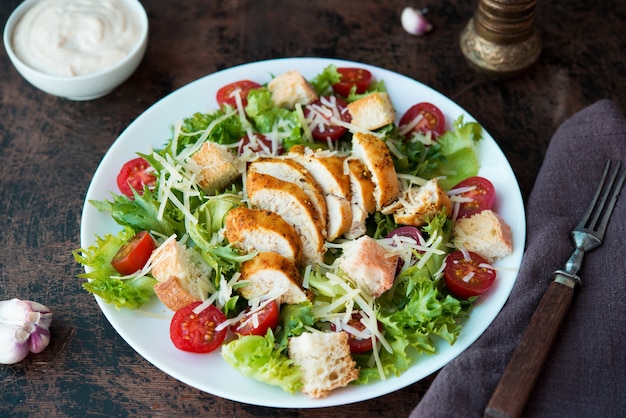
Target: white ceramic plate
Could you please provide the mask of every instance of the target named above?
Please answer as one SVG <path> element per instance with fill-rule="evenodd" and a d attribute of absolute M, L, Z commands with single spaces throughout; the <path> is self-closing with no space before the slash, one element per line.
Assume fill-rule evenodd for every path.
<path fill-rule="evenodd" d="M 144 358 L 169 375 L 204 392 L 232 400 L 255 405 L 289 408 L 311 408 L 341 405 L 370 399 L 401 389 L 430 375 L 459 355 L 479 337 L 498 314 L 510 294 L 521 262 L 525 238 L 525 216 L 522 198 L 515 176 L 507 160 L 491 136 L 486 131 L 478 149 L 478 154 L 481 165 L 480 174 L 493 182 L 498 194 L 495 210 L 508 222 L 512 229 L 514 240 L 514 254 L 494 264 L 500 268 L 497 281 L 486 297 L 474 309 L 463 327 L 460 337 L 452 347 L 443 340 L 437 344 L 438 353 L 418 357 L 414 365 L 402 375 L 362 386 L 351 386 L 335 391 L 325 399 L 313 400 L 302 394 L 289 394 L 276 387 L 254 381 L 241 375 L 222 359 L 218 351 L 207 355 L 190 354 L 177 350 L 169 340 L 169 320 L 171 313 L 156 299 L 139 311 L 118 310 L 96 297 L 101 310 L 121 337 Z M 186 85 L 157 102 L 131 123 L 113 144 L 98 167 L 87 193 L 85 201 L 111 199 L 111 191 L 117 192 L 115 178 L 123 163 L 135 157 L 137 152 L 147 153 L 153 148 L 161 148 L 170 137 L 170 128 L 177 121 L 198 111 L 210 111 L 216 109 L 215 92 L 224 85 L 242 79 L 248 79 L 263 83 L 288 70 L 298 69 L 307 79 L 313 77 L 329 64 L 364 67 L 371 71 L 375 78 L 384 81 L 399 117 L 413 104 L 423 101 L 435 103 L 448 119 L 448 125 L 462 113 L 469 120 L 474 120 L 467 112 L 443 95 L 424 85 L 405 76 L 365 64 L 330 59 L 296 58 L 264 61 L 239 66 L 212 74 Z M 95 234 L 102 236 L 119 228 L 107 214 L 99 212 L 86 201 L 83 213 L 81 229 L 81 246 L 86 247 L 95 243 Z"/>

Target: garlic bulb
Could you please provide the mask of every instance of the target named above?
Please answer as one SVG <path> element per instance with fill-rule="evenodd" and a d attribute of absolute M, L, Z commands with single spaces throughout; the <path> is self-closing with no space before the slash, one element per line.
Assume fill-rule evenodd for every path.
<path fill-rule="evenodd" d="M 424 34 L 432 30 L 433 26 L 428 22 L 424 16 L 422 11 L 410 7 L 406 7 L 402 12 L 401 17 L 401 22 L 404 29 L 410 34 L 419 36 Z"/>
<path fill-rule="evenodd" d="M 49 327 L 52 321 L 52 312 L 45 306 L 36 302 L 25 300 L 15 299 L 0 301 L 0 364 L 12 364 L 22 361 L 30 352 L 38 353 L 44 350 L 49 343 L 50 339 Z"/>

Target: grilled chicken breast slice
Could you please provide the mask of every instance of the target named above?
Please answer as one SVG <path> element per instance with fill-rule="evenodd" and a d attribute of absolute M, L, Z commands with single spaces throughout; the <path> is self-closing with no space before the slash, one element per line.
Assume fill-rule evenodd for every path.
<path fill-rule="evenodd" d="M 323 234 L 326 235 L 327 221 L 327 206 L 323 191 L 321 187 L 304 167 L 291 159 L 268 157 L 264 157 L 251 162 L 248 168 L 249 171 L 254 171 L 262 174 L 266 174 L 294 184 L 302 188 L 314 206 L 318 213 Z"/>
<path fill-rule="evenodd" d="M 311 201 L 303 190 L 295 184 L 282 180 L 272 176 L 254 171 L 250 171 L 246 177 L 246 187 L 249 200 L 253 207 L 270 211 L 280 215 L 284 220 L 295 228 L 301 240 L 303 256 L 303 261 L 308 264 L 322 262 L 325 250 L 325 238 L 323 234 L 322 222 Z"/>
<path fill-rule="evenodd" d="M 400 187 L 391 155 L 385 143 L 377 137 L 371 134 L 355 133 L 352 139 L 352 154 L 363 162 L 371 173 L 373 182 L 375 187 L 374 192 L 374 196 L 376 204 L 376 209 L 379 210 L 388 205 L 398 198 Z"/>
<path fill-rule="evenodd" d="M 261 297 L 279 291 L 283 292 L 278 301 L 279 303 L 294 304 L 300 303 L 309 300 L 309 295 L 302 287 L 302 278 L 294 263 L 279 254 L 272 252 L 260 252 L 253 258 L 243 263 L 241 267 L 241 276 L 238 282 L 249 282 L 244 286 L 238 288 L 239 293 L 246 299 L 251 299 L 257 297 Z"/>
<path fill-rule="evenodd" d="M 230 210 L 225 219 L 225 237 L 233 246 L 249 253 L 254 252 L 275 252 L 297 264 L 301 263 L 302 257 L 301 241 L 294 227 L 288 223 L 280 216 L 275 213 L 266 210 L 241 207 Z"/>
<path fill-rule="evenodd" d="M 333 241 L 350 229 L 352 221 L 351 194 L 350 178 L 344 171 L 344 161 L 345 157 L 336 155 L 326 155 L 322 152 L 314 152 L 309 148 L 299 145 L 291 148 L 288 156 L 307 169 L 324 193 L 328 212 L 327 219 L 327 241 Z"/>
<path fill-rule="evenodd" d="M 371 174 L 365 165 L 361 160 L 354 158 L 349 158 L 347 162 L 351 187 L 352 197 L 351 201 L 352 215 L 352 220 L 350 228 L 343 235 L 349 239 L 355 239 L 365 234 L 366 230 L 366 221 L 370 214 L 376 210 L 376 203 L 374 197 L 374 191 L 375 187 L 371 178 Z"/>

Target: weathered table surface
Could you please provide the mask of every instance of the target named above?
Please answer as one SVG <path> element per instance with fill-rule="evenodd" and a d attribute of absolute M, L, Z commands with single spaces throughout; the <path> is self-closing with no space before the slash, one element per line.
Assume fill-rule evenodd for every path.
<path fill-rule="evenodd" d="M 150 21 L 150 41 L 145 59 L 133 77 L 111 94 L 95 101 L 75 102 L 47 95 L 27 84 L 12 67 L 4 49 L 0 59 L 0 300 L 15 297 L 40 301 L 54 310 L 51 345 L 42 353 L 10 366 L 0 365 L 0 416 L 238 416 L 318 417 L 353 416 L 407 416 L 429 386 L 429 378 L 381 398 L 334 408 L 300 410 L 257 407 L 218 398 L 178 382 L 144 360 L 113 330 L 90 295 L 84 292 L 75 276 L 82 269 L 74 262 L 71 251 L 79 246 L 80 219 L 86 191 L 98 163 L 121 131 L 149 106 L 172 91 L 200 77 L 239 64 L 266 59 L 304 56 L 342 58 L 380 66 L 419 80 L 454 100 L 482 123 L 500 145 L 514 169 L 526 200 L 532 187 L 549 140 L 559 124 L 576 111 L 600 99 L 611 98 L 626 110 L 626 3 L 620 0 L 563 0 L 538 1 L 536 22 L 544 47 L 538 63 L 516 79 L 501 81 L 489 80 L 469 70 L 458 45 L 459 34 L 475 11 L 475 2 L 453 1 L 408 2 L 415 7 L 427 7 L 434 31 L 423 37 L 411 37 L 400 26 L 400 13 L 407 2 L 396 0 L 320 0 L 316 1 L 260 0 L 179 1 L 143 0 Z M 19 0 L 3 0 L 0 5 L 0 21 L 4 24 Z"/>

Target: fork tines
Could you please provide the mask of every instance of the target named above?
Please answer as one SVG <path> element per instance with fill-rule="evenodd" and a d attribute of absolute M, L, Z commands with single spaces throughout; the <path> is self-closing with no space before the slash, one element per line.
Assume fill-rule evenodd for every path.
<path fill-rule="evenodd" d="M 577 229 L 594 233 L 599 239 L 603 236 L 610 217 L 626 178 L 626 172 L 623 172 L 614 188 L 614 185 L 620 170 L 621 162 L 617 162 L 616 166 L 611 173 L 609 177 L 609 172 L 611 164 L 611 160 L 607 160 L 600 182 L 590 205 L 584 215 Z M 610 178 L 608 184 L 605 186 L 607 178 Z"/>

